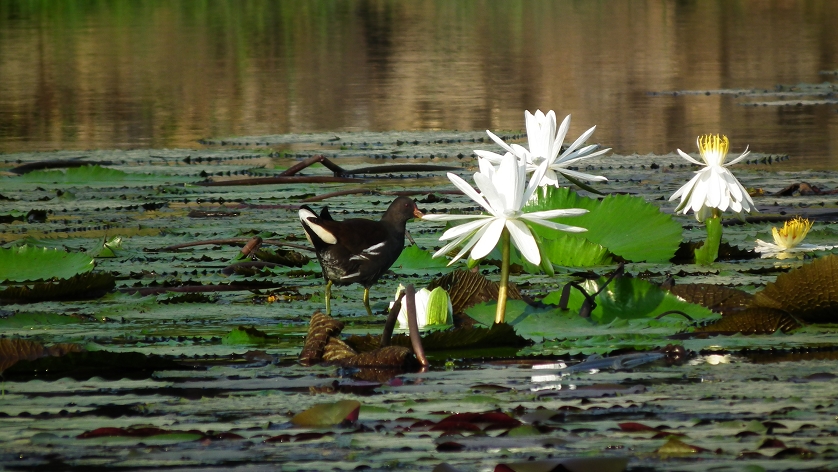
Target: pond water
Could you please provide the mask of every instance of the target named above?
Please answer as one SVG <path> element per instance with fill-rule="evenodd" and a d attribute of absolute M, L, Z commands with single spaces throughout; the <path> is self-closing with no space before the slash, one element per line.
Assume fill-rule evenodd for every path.
<path fill-rule="evenodd" d="M 7 0 L 0 5 L 0 150 L 8 152 L 63 149 L 194 148 L 199 138 L 298 132 L 364 130 L 521 130 L 523 109 L 555 109 L 559 115 L 573 114 L 571 136 L 597 124 L 595 139 L 622 154 L 668 153 L 677 148 L 693 151 L 695 136 L 713 131 L 730 135 L 733 149 L 792 156 L 781 168 L 825 169 L 838 167 L 838 100 L 833 90 L 838 64 L 838 3 L 826 1 L 745 1 L 677 2 L 658 0 L 624 2 L 422 1 L 211 2 L 31 1 Z"/>

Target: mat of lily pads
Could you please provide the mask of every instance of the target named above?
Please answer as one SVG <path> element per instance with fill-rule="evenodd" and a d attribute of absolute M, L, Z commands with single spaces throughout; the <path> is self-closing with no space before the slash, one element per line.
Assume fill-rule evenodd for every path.
<path fill-rule="evenodd" d="M 0 155 L 0 289 L 4 294 L 0 308 L 0 463 L 5 470 L 396 470 L 573 470 L 567 458 L 618 470 L 825 470 L 838 467 L 835 400 L 838 331 L 834 320 L 770 334 L 695 334 L 690 331 L 720 316 L 672 297 L 649 305 L 647 317 L 620 317 L 602 305 L 588 320 L 550 304 L 568 281 L 591 282 L 616 270 L 616 257 L 603 257 L 600 265 L 577 267 L 556 264 L 551 275 L 515 265 L 511 279 L 523 293 L 545 305 L 510 304 L 508 318 L 531 343 L 524 347 L 430 352 L 431 365 L 425 372 L 365 371 L 329 366 L 302 367 L 296 363 L 311 315 L 323 306 L 323 284 L 317 264 L 300 229 L 296 209 L 306 201 L 317 209 L 327 204 L 335 218 L 377 217 L 398 193 L 411 193 L 424 212 L 475 211 L 473 202 L 455 192 L 443 170 L 361 172 L 339 182 L 332 171 L 317 163 L 297 173 L 301 181 L 260 185 L 203 185 L 207 183 L 271 177 L 318 153 L 344 169 L 421 164 L 455 167 L 468 182 L 476 167 L 473 149 L 498 150 L 481 132 L 344 133 L 208 139 L 201 149 L 65 152 Z M 768 156 L 755 149 L 748 161 L 731 167 L 761 210 L 744 223 L 726 219 L 723 240 L 746 255 L 758 239 L 772 241 L 771 229 L 796 214 L 816 221 L 806 242 L 827 245 L 838 239 L 838 172 L 793 172 L 783 169 L 788 156 Z M 593 184 L 602 193 L 640 197 L 680 225 L 683 241 L 702 241 L 705 229 L 691 216 L 671 216 L 675 203 L 666 201 L 696 170 L 675 155 L 607 155 L 586 160 L 579 170 L 608 176 L 609 182 Z M 378 334 L 398 284 L 425 285 L 459 267 L 426 258 L 439 244 L 443 224 L 412 220 L 407 227 L 416 244 L 370 292 L 375 317 L 365 316 L 359 286 L 333 288 L 333 314 L 346 324 L 344 335 Z M 660 260 L 626 263 L 624 272 L 652 288 L 670 278 L 677 284 L 716 284 L 756 293 L 780 276 L 831 254 L 820 250 L 804 259 L 737 258 L 706 266 Z M 290 249 L 305 257 L 293 264 L 251 272 L 230 272 L 242 245 L 253 236 L 292 246 L 263 246 L 274 251 Z M 489 260 L 478 272 L 496 282 L 499 270 Z M 671 314 L 656 320 L 657 309 L 686 309 L 691 318 Z M 470 312 L 479 322 L 491 308 L 474 306 Z M 526 139 L 519 133 L 500 133 L 512 141 Z M 739 152 L 747 143 L 732 143 L 732 152 Z"/>

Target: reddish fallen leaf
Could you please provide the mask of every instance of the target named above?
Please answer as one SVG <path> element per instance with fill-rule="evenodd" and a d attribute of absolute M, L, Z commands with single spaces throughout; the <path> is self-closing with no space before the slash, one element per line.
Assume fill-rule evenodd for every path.
<path fill-rule="evenodd" d="M 266 439 L 262 442 L 268 443 L 272 443 L 277 442 L 282 443 L 291 442 L 292 438 L 292 435 L 288 434 L 281 434 L 283 435 L 274 436 Z"/>
<path fill-rule="evenodd" d="M 776 453 L 772 458 L 792 458 L 790 457 L 809 458 L 813 457 L 817 454 L 810 450 L 804 448 L 796 447 L 790 447 L 782 450 Z"/>
<path fill-rule="evenodd" d="M 458 452 L 464 450 L 465 446 L 457 442 L 449 441 L 450 442 L 445 442 L 438 445 L 436 449 L 439 452 Z"/>
<path fill-rule="evenodd" d="M 622 431 L 628 432 L 649 431 L 655 432 L 659 432 L 658 430 L 650 426 L 641 423 L 635 422 L 626 422 L 620 423 L 618 425 Z"/>
<path fill-rule="evenodd" d="M 334 434 L 330 432 L 324 433 L 308 432 L 310 433 L 301 433 L 294 436 L 294 442 L 298 442 L 314 440 L 323 438 L 325 436 L 330 436 Z"/>
<path fill-rule="evenodd" d="M 430 431 L 481 431 L 481 428 L 475 424 L 465 421 L 442 421 L 430 428 Z"/>

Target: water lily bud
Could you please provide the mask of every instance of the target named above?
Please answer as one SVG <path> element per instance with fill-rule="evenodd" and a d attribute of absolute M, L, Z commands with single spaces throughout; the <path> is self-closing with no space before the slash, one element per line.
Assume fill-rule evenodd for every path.
<path fill-rule="evenodd" d="M 436 287 L 430 294 L 427 303 L 427 325 L 448 325 L 453 324 L 453 307 L 448 293 L 440 287 Z"/>
<path fill-rule="evenodd" d="M 420 329 L 432 325 L 449 325 L 453 324 L 453 307 L 451 303 L 450 298 L 446 291 L 439 286 L 432 291 L 424 288 L 415 293 L 415 302 L 417 314 L 417 324 Z M 406 302 L 403 298 L 401 307 L 398 317 L 399 329 L 408 329 L 408 320 L 407 313 Z M 397 292 L 398 296 L 403 287 L 401 287 Z"/>

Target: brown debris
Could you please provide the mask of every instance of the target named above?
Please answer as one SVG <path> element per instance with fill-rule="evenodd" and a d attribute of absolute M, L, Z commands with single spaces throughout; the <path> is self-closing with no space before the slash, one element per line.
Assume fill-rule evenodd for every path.
<path fill-rule="evenodd" d="M 316 312 L 311 319 L 309 329 L 304 346 L 299 357 L 300 363 L 304 365 L 312 365 L 321 361 L 325 352 L 330 337 L 340 333 L 345 325 L 341 322 L 336 320 L 321 312 Z"/>
<path fill-rule="evenodd" d="M 703 306 L 715 312 L 727 315 L 746 309 L 750 304 L 754 296 L 749 293 L 741 290 L 719 285 L 699 283 L 701 284 L 679 284 L 672 286 L 669 290 L 671 293 L 689 302 Z"/>
<path fill-rule="evenodd" d="M 312 317 L 308 335 L 304 346 L 299 358 L 300 363 L 307 366 L 323 362 L 327 362 L 345 366 L 365 368 L 406 368 L 416 365 L 416 360 L 411 349 L 401 346 L 388 346 L 359 354 L 347 344 L 337 337 L 345 324 L 317 311 Z"/>
<path fill-rule="evenodd" d="M 498 284 L 490 281 L 479 273 L 463 270 L 456 270 L 431 282 L 427 288 L 431 290 L 440 286 L 450 294 L 454 314 L 462 314 L 468 308 L 477 304 L 498 299 Z M 521 300 L 523 298 L 515 285 L 510 283 L 508 287 L 508 299 Z"/>

